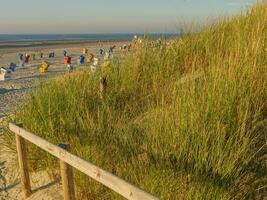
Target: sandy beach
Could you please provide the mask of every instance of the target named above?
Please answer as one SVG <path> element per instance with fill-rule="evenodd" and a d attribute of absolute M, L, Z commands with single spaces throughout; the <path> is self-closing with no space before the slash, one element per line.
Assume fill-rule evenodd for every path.
<path fill-rule="evenodd" d="M 72 58 L 72 62 L 76 67 L 77 70 L 85 69 L 90 67 L 76 64 L 77 59 L 82 53 L 83 48 L 87 48 L 89 53 L 93 53 L 95 56 L 100 57 L 98 49 L 103 48 L 107 49 L 114 44 L 118 47 L 129 42 L 125 41 L 116 41 L 114 42 L 64 42 L 43 43 L 40 45 L 31 45 L 31 46 L 12 43 L 13 44 L 1 43 L 0 46 L 0 67 L 8 66 L 12 62 L 18 64 L 17 55 L 19 53 L 25 54 L 26 53 L 30 54 L 34 53 L 43 52 L 45 58 L 32 61 L 23 68 L 19 67 L 16 70 L 11 76 L 11 80 L 0 81 L 0 127 L 5 123 L 5 117 L 11 114 L 16 108 L 24 103 L 30 93 L 36 89 L 41 80 L 49 82 L 51 79 L 67 73 L 66 67 L 63 63 L 63 57 L 62 50 L 66 50 Z M 6 149 L 2 139 L 2 133 L 0 128 L 0 199 L 6 199 L 4 200 L 22 199 L 19 176 L 17 172 L 17 167 L 15 154 Z M 54 179 L 51 180 L 46 172 L 40 172 L 38 173 L 31 174 L 31 179 L 35 194 L 29 199 L 62 199 L 62 190 L 58 180 Z M 43 60 L 48 61 L 51 65 L 47 73 L 41 74 L 38 72 L 38 68 Z M 48 52 L 55 52 L 56 58 L 48 58 Z M 116 48 L 114 53 L 115 55 L 120 52 Z"/>
<path fill-rule="evenodd" d="M 72 62 L 77 68 L 77 70 L 85 68 L 85 67 L 77 65 L 77 60 L 82 53 L 83 48 L 87 48 L 89 53 L 92 53 L 96 56 L 100 58 L 99 51 L 100 48 L 104 48 L 106 49 L 113 45 L 120 46 L 128 42 L 126 41 L 114 42 L 87 42 L 83 43 L 65 42 L 44 43 L 40 46 L 22 47 L 16 47 L 19 46 L 6 48 L 6 47 L 1 48 L 1 43 L 0 46 L 0 67 L 8 66 L 12 62 L 18 64 L 17 54 L 19 53 L 26 54 L 24 53 L 30 54 L 34 53 L 43 52 L 45 57 L 42 59 L 38 59 L 38 58 L 34 61 L 30 61 L 30 63 L 23 68 L 18 67 L 16 71 L 11 75 L 11 80 L 4 81 L 0 81 L 0 117 L 2 117 L 13 108 L 20 105 L 26 97 L 29 92 L 37 86 L 40 80 L 54 77 L 66 73 L 66 68 L 63 64 L 63 56 L 62 51 L 65 50 L 69 53 L 67 54 L 72 57 Z M 38 71 L 38 68 L 44 60 L 48 61 L 51 65 L 47 73 L 41 75 Z M 48 58 L 49 52 L 55 52 L 56 58 Z M 114 55 L 119 51 L 115 49 Z"/>

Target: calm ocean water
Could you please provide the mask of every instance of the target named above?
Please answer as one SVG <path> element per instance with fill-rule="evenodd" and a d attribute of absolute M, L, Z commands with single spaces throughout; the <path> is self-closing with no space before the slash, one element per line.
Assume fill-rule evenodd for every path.
<path fill-rule="evenodd" d="M 0 42 L 31 42 L 52 41 L 91 41 L 112 40 L 128 40 L 133 39 L 134 35 L 143 36 L 139 34 L 53 34 L 33 35 L 6 35 L 0 34 Z M 175 36 L 175 34 L 149 34 L 148 36 L 152 38 L 154 38 L 167 37 L 167 38 Z"/>

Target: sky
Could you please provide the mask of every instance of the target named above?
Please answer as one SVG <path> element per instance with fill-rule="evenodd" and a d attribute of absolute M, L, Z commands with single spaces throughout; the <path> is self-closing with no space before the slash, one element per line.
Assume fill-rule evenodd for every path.
<path fill-rule="evenodd" d="M 33 34 L 90 33 L 146 33 L 144 32 L 154 33 L 177 32 L 181 24 L 192 23 L 205 23 L 220 16 L 226 16 L 238 14 L 243 10 L 250 7 L 257 2 L 255 0 L 0 0 L 1 4 L 0 9 L 0 34 Z"/>

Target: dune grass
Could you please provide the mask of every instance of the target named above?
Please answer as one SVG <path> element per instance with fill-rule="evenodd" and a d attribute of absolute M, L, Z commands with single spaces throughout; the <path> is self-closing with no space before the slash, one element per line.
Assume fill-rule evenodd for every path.
<path fill-rule="evenodd" d="M 17 111 L 14 120 L 22 122 L 27 129 L 54 143 L 69 142 L 72 148 L 72 152 L 156 195 L 163 199 L 263 199 L 267 189 L 266 141 L 267 87 L 266 71 L 267 59 L 267 5 L 263 2 L 243 15 L 229 20 L 220 21 L 195 35 L 188 35 L 171 42 L 164 40 L 160 46 L 152 48 L 145 42 L 139 50 L 131 53 L 119 64 L 112 64 L 107 68 L 92 74 L 87 71 L 79 72 L 59 78 L 48 85 L 41 85 L 39 90 L 31 97 L 25 106 Z M 75 170 L 75 182 L 79 199 L 118 199 L 122 198 Z M 47 169 L 57 174 L 58 164 L 56 160 L 31 145 L 30 152 L 32 170 Z M 99 78 L 106 75 L 108 82 L 107 92 L 102 100 L 99 91 Z"/>

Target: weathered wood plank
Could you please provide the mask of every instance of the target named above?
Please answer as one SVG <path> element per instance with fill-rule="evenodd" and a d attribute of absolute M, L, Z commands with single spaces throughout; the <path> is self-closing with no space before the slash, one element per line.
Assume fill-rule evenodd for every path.
<path fill-rule="evenodd" d="M 16 135 L 16 143 L 18 155 L 19 168 L 20 172 L 22 188 L 23 194 L 25 199 L 31 195 L 31 186 L 30 182 L 28 165 L 27 160 L 27 151 L 26 147 L 25 140 L 24 138 L 17 134 Z"/>
<path fill-rule="evenodd" d="M 124 197 L 131 200 L 157 200 L 160 198 L 155 197 L 148 193 L 127 182 L 119 177 L 106 171 L 95 165 L 78 157 L 55 145 L 31 133 L 20 127 L 19 127 L 12 123 L 9 124 L 9 129 L 27 140 L 53 155 L 59 159 L 64 161 L 90 177 L 106 186 Z"/>
<path fill-rule="evenodd" d="M 61 160 L 60 161 L 60 166 L 61 178 L 63 190 L 64 198 L 64 200 L 75 200 L 75 194 L 73 178 L 73 172 L 72 167 L 68 164 Z M 66 150 L 66 151 L 70 151 L 70 145 L 68 144 L 60 144 L 59 147 Z"/>

